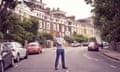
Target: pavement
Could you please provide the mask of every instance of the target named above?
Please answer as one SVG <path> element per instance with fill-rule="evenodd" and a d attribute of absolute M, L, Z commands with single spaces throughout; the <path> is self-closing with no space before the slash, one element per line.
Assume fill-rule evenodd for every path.
<path fill-rule="evenodd" d="M 100 48 L 100 52 L 104 54 L 104 55 L 116 60 L 120 61 L 120 52 L 118 52 L 111 50 L 108 48 L 107 49 L 105 48 L 101 49 Z"/>

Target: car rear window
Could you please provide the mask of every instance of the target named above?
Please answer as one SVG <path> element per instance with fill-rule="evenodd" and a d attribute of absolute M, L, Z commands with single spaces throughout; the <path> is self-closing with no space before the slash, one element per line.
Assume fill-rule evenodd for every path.
<path fill-rule="evenodd" d="M 92 42 L 88 44 L 90 45 L 88 46 L 91 46 L 96 45 L 94 44 L 96 43 Z"/>
<path fill-rule="evenodd" d="M 37 46 L 37 44 L 29 44 L 29 46 Z"/>
<path fill-rule="evenodd" d="M 32 42 L 27 45 L 31 46 L 38 46 L 40 44 L 37 42 Z"/>

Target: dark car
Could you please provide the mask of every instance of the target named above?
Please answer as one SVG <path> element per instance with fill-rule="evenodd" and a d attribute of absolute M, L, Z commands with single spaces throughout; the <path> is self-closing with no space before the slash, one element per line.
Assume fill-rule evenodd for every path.
<path fill-rule="evenodd" d="M 15 66 L 14 65 L 14 58 L 10 49 L 11 48 L 7 48 L 9 47 L 3 43 L 0 43 L 0 72 L 4 72 L 6 68 L 11 67 Z"/>
<path fill-rule="evenodd" d="M 99 47 L 98 43 L 94 42 L 90 42 L 88 45 L 88 51 L 99 51 Z"/>

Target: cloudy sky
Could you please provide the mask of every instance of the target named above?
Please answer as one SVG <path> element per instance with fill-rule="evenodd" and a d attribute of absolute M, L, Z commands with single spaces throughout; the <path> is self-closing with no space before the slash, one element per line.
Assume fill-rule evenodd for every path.
<path fill-rule="evenodd" d="M 52 7 L 57 8 L 61 8 L 59 9 L 68 13 L 66 14 L 71 16 L 72 15 L 76 16 L 76 19 L 79 19 L 89 17 L 93 14 L 89 11 L 91 11 L 91 9 L 90 5 L 88 5 L 83 1 L 85 0 L 43 0 L 43 3 L 46 3 L 46 7 L 47 6 L 51 8 L 54 8 Z M 39 1 L 40 1 L 41 0 L 39 0 Z"/>
<path fill-rule="evenodd" d="M 85 0 L 42 0 L 44 4 L 45 2 L 46 6 L 46 7 L 50 7 L 52 9 L 53 8 L 57 8 L 55 9 L 60 8 L 60 10 L 64 11 L 68 14 L 65 15 L 70 16 L 74 15 L 76 18 L 76 19 L 80 19 L 85 18 L 92 16 L 91 9 L 93 8 L 89 6 L 91 5 L 87 5 L 84 1 Z M 18 0 L 20 1 L 22 0 Z M 41 0 L 37 0 L 39 1 Z"/>

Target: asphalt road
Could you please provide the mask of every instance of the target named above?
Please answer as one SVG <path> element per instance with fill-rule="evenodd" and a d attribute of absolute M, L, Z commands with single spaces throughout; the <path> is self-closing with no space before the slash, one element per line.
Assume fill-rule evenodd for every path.
<path fill-rule="evenodd" d="M 16 63 L 14 67 L 12 68 L 7 69 L 6 72 L 120 72 L 120 62 L 118 61 L 113 60 L 107 57 L 106 57 L 99 52 L 89 52 L 88 53 L 87 48 L 81 47 L 78 47 L 74 48 L 66 48 L 65 51 L 66 64 L 68 68 L 68 70 L 63 70 L 61 67 L 61 61 L 59 65 L 59 70 L 54 70 L 55 53 L 55 49 L 45 49 L 44 52 L 38 55 L 30 55 L 28 59 L 27 60 L 23 60 L 19 63 Z"/>

